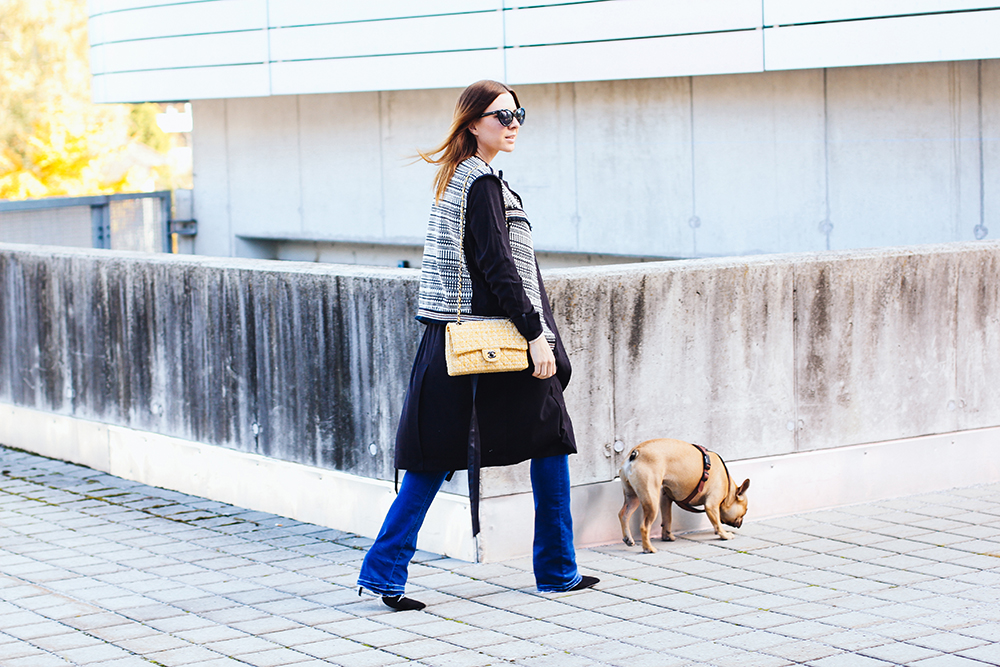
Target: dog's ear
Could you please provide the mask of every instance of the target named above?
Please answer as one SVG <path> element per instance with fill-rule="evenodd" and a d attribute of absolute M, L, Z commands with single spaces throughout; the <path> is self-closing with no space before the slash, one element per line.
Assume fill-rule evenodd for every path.
<path fill-rule="evenodd" d="M 750 480 L 746 479 L 738 489 L 737 492 L 737 496 L 743 496 L 749 488 L 750 484 Z"/>

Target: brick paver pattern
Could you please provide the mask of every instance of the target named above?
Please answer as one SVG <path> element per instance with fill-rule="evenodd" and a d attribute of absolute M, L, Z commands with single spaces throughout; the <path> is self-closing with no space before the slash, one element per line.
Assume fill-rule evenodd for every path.
<path fill-rule="evenodd" d="M 403 664 L 456 667 L 489 665 L 666 667 L 695 665 L 769 667 L 800 664 L 821 667 L 901 665 L 928 667 L 1000 665 L 1000 484 L 977 486 L 759 521 L 750 512 L 734 540 L 722 542 L 709 532 L 688 534 L 650 554 L 619 544 L 578 550 L 581 571 L 602 578 L 595 589 L 562 595 L 535 592 L 529 559 L 477 565 L 420 551 L 411 568 L 408 594 L 429 604 L 425 611 L 393 613 L 372 596 L 359 597 L 354 581 L 370 539 L 124 480 L 94 470 L 0 447 L 0 665 L 6 667 L 97 665 L 104 667 L 379 666 Z"/>

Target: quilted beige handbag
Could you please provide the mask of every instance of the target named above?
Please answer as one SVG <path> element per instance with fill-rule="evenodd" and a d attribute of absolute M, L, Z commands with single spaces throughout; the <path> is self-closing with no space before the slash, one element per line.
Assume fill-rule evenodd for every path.
<path fill-rule="evenodd" d="M 509 319 L 502 318 L 461 322 L 462 277 L 465 259 L 464 247 L 460 250 L 459 287 L 459 304 L 456 321 L 446 325 L 445 340 L 445 356 L 449 376 L 516 371 L 521 371 L 528 367 L 527 355 L 528 343 Z M 464 233 L 467 177 L 464 185 L 460 217 L 460 238 L 464 244 Z"/>
<path fill-rule="evenodd" d="M 528 366 L 527 353 L 528 343 L 508 318 L 495 320 L 456 322 L 447 324 L 445 337 L 447 370 L 450 376 L 525 370 Z"/>

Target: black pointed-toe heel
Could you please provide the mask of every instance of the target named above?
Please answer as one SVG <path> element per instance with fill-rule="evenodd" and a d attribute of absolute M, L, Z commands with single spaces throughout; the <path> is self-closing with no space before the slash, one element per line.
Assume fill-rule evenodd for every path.
<path fill-rule="evenodd" d="M 394 596 L 382 596 L 382 603 L 396 611 L 421 610 L 425 608 L 425 604 L 416 600 L 398 595 Z"/>
<path fill-rule="evenodd" d="M 578 583 L 569 590 L 572 591 L 576 591 L 585 589 L 593 587 L 595 584 L 599 583 L 599 578 L 585 575 L 581 579 Z"/>

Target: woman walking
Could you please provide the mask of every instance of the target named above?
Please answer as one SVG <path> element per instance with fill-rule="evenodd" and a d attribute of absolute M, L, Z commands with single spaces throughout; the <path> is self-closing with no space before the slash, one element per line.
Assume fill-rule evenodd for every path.
<path fill-rule="evenodd" d="M 433 202 L 423 256 L 417 319 L 426 325 L 414 364 L 398 430 L 395 453 L 395 468 L 406 471 L 397 495 L 362 565 L 358 585 L 380 595 L 385 604 L 396 610 L 422 609 L 425 604 L 403 596 L 408 565 L 415 551 L 417 535 L 430 504 L 450 471 L 469 469 L 474 533 L 478 531 L 478 467 L 503 466 L 529 460 L 535 507 L 533 569 L 539 592 L 573 591 L 593 586 L 599 579 L 580 575 L 576 566 L 570 506 L 568 455 L 577 451 L 562 392 L 570 378 L 570 364 L 553 319 L 532 246 L 530 225 L 518 197 L 489 165 L 499 152 L 513 152 L 518 131 L 526 116 L 513 90 L 501 83 L 486 80 L 470 85 L 459 97 L 449 135 L 435 151 L 420 154 L 425 161 L 438 165 Z M 529 365 L 525 371 L 453 376 L 448 375 L 445 356 L 445 325 L 456 320 L 460 308 L 464 319 L 507 317 L 528 342 Z"/>

